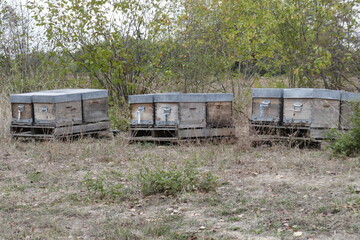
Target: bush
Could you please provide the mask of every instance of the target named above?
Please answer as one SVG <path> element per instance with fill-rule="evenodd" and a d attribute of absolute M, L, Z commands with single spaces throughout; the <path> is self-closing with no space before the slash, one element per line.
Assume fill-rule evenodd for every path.
<path fill-rule="evenodd" d="M 160 168 L 152 169 L 146 167 L 141 170 L 137 177 L 139 182 L 142 194 L 146 196 L 154 194 L 161 193 L 168 195 L 176 195 L 182 192 L 202 191 L 207 192 L 216 190 L 217 184 L 217 177 L 209 172 L 205 173 L 201 173 L 191 164 L 187 164 L 181 167 L 175 166 L 170 167 L 170 169 L 158 169 Z"/>
<path fill-rule="evenodd" d="M 338 155 L 351 156 L 355 156 L 360 154 L 360 102 L 352 102 L 351 104 L 354 111 L 354 113 L 350 121 L 351 121 L 352 129 L 347 132 L 348 133 L 342 134 L 336 134 L 335 140 L 331 143 L 330 147 L 332 150 L 334 154 Z"/>

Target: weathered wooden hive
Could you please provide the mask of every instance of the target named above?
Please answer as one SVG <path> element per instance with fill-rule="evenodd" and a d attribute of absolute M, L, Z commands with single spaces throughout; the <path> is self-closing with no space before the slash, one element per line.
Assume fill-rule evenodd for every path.
<path fill-rule="evenodd" d="M 263 124 L 273 124 L 277 125 L 281 123 L 282 119 L 283 109 L 283 89 L 263 88 L 253 88 L 252 91 L 252 115 L 251 119 L 253 123 L 258 124 L 256 123 Z"/>
<path fill-rule="evenodd" d="M 205 94 L 206 106 L 206 117 L 207 127 L 212 127 L 216 128 L 221 127 L 231 127 L 232 125 L 232 106 L 233 94 L 227 93 L 207 93 L 209 94 Z"/>
<path fill-rule="evenodd" d="M 32 96 L 33 105 L 34 111 L 34 125 L 43 125 L 60 126 L 80 124 L 83 122 L 82 113 L 81 93 L 71 93 L 61 90 L 55 90 L 53 91 L 45 91 L 38 94 Z"/>
<path fill-rule="evenodd" d="M 157 127 L 176 126 L 179 128 L 202 128 L 206 127 L 206 99 L 204 94 L 154 94 L 155 112 L 155 124 Z"/>
<path fill-rule="evenodd" d="M 32 97 L 33 93 L 25 93 L 21 94 L 14 94 L 10 95 L 10 101 L 11 105 L 12 117 L 11 124 L 32 125 L 33 123 L 33 112 Z"/>
<path fill-rule="evenodd" d="M 90 123 L 104 121 L 109 121 L 108 110 L 108 91 L 101 89 L 59 89 L 58 92 L 62 92 L 72 94 L 81 94 L 82 108 L 82 119 L 84 123 Z"/>
<path fill-rule="evenodd" d="M 313 128 L 338 128 L 340 115 L 340 102 L 341 92 L 336 90 L 316 89 L 299 88 L 297 89 L 284 89 L 284 100 L 283 121 L 283 125 L 300 126 L 305 126 Z"/>
<path fill-rule="evenodd" d="M 350 129 L 352 128 L 350 119 L 354 113 L 354 110 L 351 105 L 352 103 L 350 102 L 359 102 L 360 100 L 360 93 L 344 92 L 342 92 L 341 95 L 341 100 L 340 111 L 341 115 L 340 120 L 340 128 L 343 129 Z"/>
<path fill-rule="evenodd" d="M 131 95 L 128 97 L 128 101 L 130 105 L 130 109 L 131 117 L 130 122 L 131 126 L 140 126 L 149 127 L 154 125 L 154 95 L 152 94 L 146 94 L 142 95 Z"/>

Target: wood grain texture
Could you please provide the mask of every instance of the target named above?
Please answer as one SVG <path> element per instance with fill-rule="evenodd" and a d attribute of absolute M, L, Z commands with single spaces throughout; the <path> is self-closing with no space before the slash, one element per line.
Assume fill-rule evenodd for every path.
<path fill-rule="evenodd" d="M 154 123 L 154 108 L 153 103 L 133 103 L 135 104 L 130 104 L 131 120 L 131 124 L 133 125 L 137 125 L 138 123 L 138 119 L 137 112 L 139 108 L 140 107 L 144 107 L 144 111 L 142 112 L 141 113 L 140 118 L 141 122 L 140 125 L 153 125 Z"/>
<path fill-rule="evenodd" d="M 11 104 L 12 116 L 12 124 L 27 124 L 31 125 L 33 120 L 33 108 L 32 103 L 13 103 Z M 24 111 L 20 113 L 20 120 L 19 117 L 19 105 L 23 105 L 23 107 Z"/>
<path fill-rule="evenodd" d="M 207 120 L 207 126 L 210 127 L 225 127 L 232 126 L 232 102 L 211 102 L 207 103 L 207 112 L 206 116 Z"/>
<path fill-rule="evenodd" d="M 83 122 L 87 123 L 103 121 L 107 121 L 109 120 L 108 111 L 108 98 L 97 98 L 99 99 L 95 99 L 83 100 Z"/>
<path fill-rule="evenodd" d="M 309 126 L 313 128 L 338 128 L 339 124 L 340 112 L 340 100 L 320 99 L 284 99 L 284 124 L 291 125 L 300 125 Z M 294 105 L 295 104 L 302 104 L 301 111 L 296 111 Z"/>
<path fill-rule="evenodd" d="M 310 126 L 312 118 L 313 107 L 312 100 L 313 99 L 284 99 L 283 120 L 284 124 L 289 125 L 287 124 L 294 125 L 299 125 Z M 300 111 L 296 111 L 294 105 L 294 104 L 299 105 L 297 104 L 301 104 L 302 106 Z"/>
<path fill-rule="evenodd" d="M 180 110 L 179 115 L 180 120 L 179 127 L 180 128 L 202 128 L 206 127 L 206 106 L 205 102 L 200 102 L 202 103 L 179 103 Z"/>
<path fill-rule="evenodd" d="M 201 129 L 183 129 L 179 130 L 178 134 L 178 138 L 180 139 L 193 138 L 203 138 L 216 137 L 235 136 L 235 128 L 203 128 Z"/>
<path fill-rule="evenodd" d="M 74 102 L 54 103 L 34 103 L 34 118 L 35 124 L 39 125 L 44 124 L 58 126 L 81 124 L 82 122 L 82 112 L 81 101 L 72 101 Z"/>
<path fill-rule="evenodd" d="M 339 100 L 317 99 L 313 99 L 313 107 L 312 120 L 311 127 L 314 128 L 338 128 L 339 126 L 340 112 L 340 102 Z"/>
<path fill-rule="evenodd" d="M 352 124 L 350 120 L 352 116 L 354 113 L 354 111 L 349 102 L 347 102 L 343 101 L 345 102 L 341 102 L 340 114 L 340 128 L 343 129 L 350 129 L 352 128 Z"/>
<path fill-rule="evenodd" d="M 281 121 L 282 117 L 282 111 L 283 107 L 282 104 L 282 100 L 279 98 L 253 98 L 252 103 L 252 120 L 258 122 L 270 122 L 277 123 Z M 262 107 L 262 114 L 260 111 L 261 107 L 260 106 L 264 103 L 262 102 L 267 100 L 270 101 L 269 107 Z"/>
<path fill-rule="evenodd" d="M 178 125 L 180 121 L 179 116 L 179 104 L 177 103 L 155 103 L 155 124 L 158 125 Z M 167 123 L 164 122 L 164 108 L 171 108 L 171 112 L 168 116 L 167 114 Z"/>

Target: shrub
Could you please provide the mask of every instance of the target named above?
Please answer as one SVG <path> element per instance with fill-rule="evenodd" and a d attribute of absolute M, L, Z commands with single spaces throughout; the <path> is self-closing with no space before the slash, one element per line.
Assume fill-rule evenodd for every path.
<path fill-rule="evenodd" d="M 168 169 L 159 169 L 161 168 L 151 169 L 148 167 L 143 168 L 140 172 L 137 177 L 142 192 L 145 196 L 154 194 L 161 193 L 168 195 L 176 195 L 182 192 L 201 191 L 207 192 L 216 190 L 217 184 L 217 177 L 210 172 L 204 173 L 200 173 L 195 166 L 191 164 L 187 164 L 184 166 L 179 167 L 177 166 L 173 166 Z"/>
<path fill-rule="evenodd" d="M 335 140 L 331 143 L 330 147 L 332 150 L 334 154 L 338 155 L 351 156 L 355 156 L 360 154 L 360 102 L 351 102 L 352 109 L 354 110 L 354 113 L 350 121 L 351 121 L 352 129 L 347 132 L 348 133 L 342 134 L 336 134 Z"/>

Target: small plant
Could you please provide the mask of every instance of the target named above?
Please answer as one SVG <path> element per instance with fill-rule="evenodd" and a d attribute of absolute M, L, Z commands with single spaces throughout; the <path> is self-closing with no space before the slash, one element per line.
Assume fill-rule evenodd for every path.
<path fill-rule="evenodd" d="M 351 156 L 355 156 L 360 154 L 360 102 L 351 102 L 352 110 L 353 108 L 354 113 L 350 120 L 352 127 L 347 133 L 343 134 L 335 133 L 335 140 L 331 143 L 330 147 L 332 150 L 334 154 L 338 155 Z"/>
<path fill-rule="evenodd" d="M 151 169 L 148 167 L 143 168 L 140 172 L 137 177 L 140 185 L 141 191 L 145 196 L 154 194 L 161 193 L 169 195 L 174 195 L 178 194 L 182 192 L 201 191 L 207 192 L 215 190 L 217 186 L 217 177 L 210 172 L 202 174 L 193 165 L 189 163 L 182 167 L 173 166 L 168 169 L 160 169 L 162 168 Z"/>
<path fill-rule="evenodd" d="M 84 178 L 83 182 L 85 185 L 88 192 L 94 197 L 101 200 L 112 200 L 121 199 L 125 197 L 126 195 L 125 186 L 117 181 L 111 178 L 111 174 L 107 177 L 103 176 L 92 176 L 88 173 Z"/>

